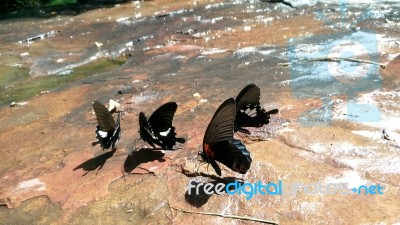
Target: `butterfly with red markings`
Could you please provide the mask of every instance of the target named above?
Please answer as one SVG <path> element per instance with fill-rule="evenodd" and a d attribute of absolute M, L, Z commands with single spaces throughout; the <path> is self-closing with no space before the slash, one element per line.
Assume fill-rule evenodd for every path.
<path fill-rule="evenodd" d="M 234 125 L 236 110 L 235 101 L 232 97 L 223 102 L 217 110 L 210 122 L 206 130 L 203 141 L 203 151 L 198 153 L 202 159 L 212 165 L 217 174 L 221 176 L 221 170 L 216 161 L 220 162 L 232 170 L 239 173 L 243 174 L 247 173 L 252 161 L 249 151 L 246 148 L 240 141 L 233 138 L 234 132 Z"/>
<path fill-rule="evenodd" d="M 185 138 L 176 138 L 175 128 L 172 124 L 173 117 L 175 113 L 178 105 L 174 102 L 170 102 L 161 106 L 152 114 L 148 120 L 143 112 L 140 112 L 139 116 L 139 120 L 140 130 L 139 128 L 140 135 L 143 140 L 148 143 L 154 148 L 156 148 L 155 144 L 159 146 L 165 150 L 171 150 L 176 143 L 177 142 L 181 143 L 185 143 Z"/>
<path fill-rule="evenodd" d="M 261 127 L 269 123 L 270 115 L 278 113 L 278 109 L 273 109 L 267 112 L 265 109 L 260 106 L 260 88 L 254 84 L 249 84 L 239 93 L 236 99 L 236 116 L 234 128 L 235 132 L 239 131 L 243 133 L 250 134 L 248 130 L 242 127 Z"/>
<path fill-rule="evenodd" d="M 99 141 L 100 144 L 103 149 L 107 149 L 111 147 L 113 151 L 115 148 L 116 143 L 120 137 L 121 128 L 120 125 L 120 113 L 118 113 L 117 120 L 117 122 L 115 122 L 113 117 L 108 109 L 101 103 L 97 101 L 94 101 L 92 105 L 95 112 L 98 123 L 98 125 L 96 128 L 96 137 Z"/>

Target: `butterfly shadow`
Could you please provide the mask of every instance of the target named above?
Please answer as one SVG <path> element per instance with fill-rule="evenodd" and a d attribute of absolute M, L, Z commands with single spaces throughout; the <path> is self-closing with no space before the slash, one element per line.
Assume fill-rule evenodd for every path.
<path fill-rule="evenodd" d="M 125 173 L 129 173 L 139 166 L 140 164 L 149 162 L 154 161 L 156 160 L 160 162 L 164 162 L 165 160 L 164 158 L 163 160 L 164 153 L 158 150 L 163 150 L 160 148 L 141 148 L 138 150 L 132 151 L 127 157 L 125 161 L 123 166 L 123 170 Z"/>
<path fill-rule="evenodd" d="M 82 163 L 73 169 L 73 171 L 74 171 L 78 169 L 82 169 L 87 172 L 83 174 L 82 177 L 84 176 L 91 171 L 93 171 L 97 169 L 96 176 L 98 173 L 103 167 L 107 160 L 113 156 L 116 151 L 116 149 L 115 149 L 113 150 L 97 156 L 86 161 Z"/>
<path fill-rule="evenodd" d="M 223 177 L 225 178 L 218 177 L 214 175 L 210 175 L 201 173 L 200 175 L 204 177 L 208 177 L 214 180 L 215 181 L 207 182 L 201 182 L 194 179 L 190 180 L 191 185 L 191 189 L 186 191 L 185 194 L 185 200 L 191 205 L 197 208 L 198 208 L 206 204 L 212 195 L 205 193 L 204 189 L 204 185 L 211 183 L 213 187 L 211 191 L 215 194 L 215 188 L 217 184 L 222 183 L 226 185 L 233 182 L 244 183 L 244 182 L 235 177 Z M 224 193 L 226 191 L 225 187 L 224 189 Z M 197 188 L 198 189 L 198 193 L 196 193 Z"/>

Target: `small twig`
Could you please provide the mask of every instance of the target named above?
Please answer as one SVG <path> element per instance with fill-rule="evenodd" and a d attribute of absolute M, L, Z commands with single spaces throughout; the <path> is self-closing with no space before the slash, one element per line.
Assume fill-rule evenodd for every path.
<path fill-rule="evenodd" d="M 135 168 L 138 168 L 148 172 L 148 174 L 151 174 L 155 176 L 156 175 L 155 172 L 151 171 L 148 169 L 138 166 Z"/>
<path fill-rule="evenodd" d="M 276 3 L 281 3 L 295 9 L 299 8 L 294 6 L 291 4 L 291 3 L 284 0 L 261 0 L 261 2 Z"/>
<path fill-rule="evenodd" d="M 382 64 L 375 62 L 367 60 L 363 60 L 354 58 L 334 57 L 320 57 L 316 58 L 311 58 L 307 60 L 312 61 L 331 61 L 335 62 L 346 61 L 353 62 L 364 63 L 378 65 L 383 69 L 384 69 L 387 67 L 383 64 Z"/>
<path fill-rule="evenodd" d="M 334 57 L 320 57 L 318 58 L 310 58 L 305 60 L 310 61 L 327 61 L 336 62 L 345 61 L 354 62 L 371 64 L 378 65 L 383 69 L 387 68 L 386 67 L 386 65 L 371 61 L 367 60 L 363 60 L 354 58 Z M 282 67 L 291 66 L 291 63 L 277 63 L 278 66 L 284 66 Z"/>
<path fill-rule="evenodd" d="M 189 36 L 190 39 L 200 39 L 198 40 L 203 39 L 205 39 L 203 37 Z"/>
<path fill-rule="evenodd" d="M 262 223 L 269 224 L 277 225 L 278 223 L 271 221 L 260 219 L 253 218 L 249 217 L 237 216 L 238 215 L 220 214 L 216 213 L 200 212 L 190 211 L 178 208 L 176 208 L 172 206 L 170 206 L 170 208 L 186 213 L 197 214 L 215 216 L 219 216 L 225 218 L 238 219 L 242 220 L 258 222 Z"/>
<path fill-rule="evenodd" d="M 291 63 L 277 63 L 278 66 L 286 67 L 291 65 Z"/>

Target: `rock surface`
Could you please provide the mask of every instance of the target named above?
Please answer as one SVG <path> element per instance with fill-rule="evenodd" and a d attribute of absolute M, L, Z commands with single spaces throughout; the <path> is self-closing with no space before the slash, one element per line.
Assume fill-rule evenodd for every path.
<path fill-rule="evenodd" d="M 98 26 L 113 24 L 112 29 L 127 29 L 155 32 L 154 38 L 141 38 L 140 45 L 126 44 L 142 51 L 114 70 L 94 75 L 28 99 L 29 104 L 19 107 L 0 107 L 0 153 L 0 217 L 5 224 L 253 224 L 256 222 L 180 212 L 172 208 L 244 216 L 274 221 L 280 224 L 394 224 L 400 222 L 400 132 L 398 115 L 400 111 L 399 76 L 400 56 L 394 57 L 399 47 L 381 42 L 382 62 L 388 65 L 381 71 L 382 84 L 379 89 L 358 93 L 354 98 L 357 103 L 373 104 L 380 109 L 380 120 L 375 122 L 362 122 L 351 120 L 346 108 L 347 96 L 336 95 L 331 98 L 329 123 L 310 124 L 301 119 L 305 112 L 315 112 L 326 109 L 323 97 L 297 98 L 285 81 L 290 80 L 290 69 L 276 64 L 282 62 L 290 38 L 302 36 L 337 33 L 335 29 L 303 11 L 260 3 L 242 3 L 246 11 L 237 3 L 206 1 L 147 1 L 141 4 L 136 1 L 107 9 L 98 9 L 69 18 L 60 17 L 43 20 L 54 25 L 51 30 L 61 30 L 61 34 L 33 45 L 29 57 L 34 61 L 26 62 L 35 76 L 44 76 L 40 62 L 33 60 L 35 56 L 45 61 L 47 44 L 65 53 L 65 60 L 73 64 L 85 57 L 82 50 L 89 46 L 98 41 L 103 49 L 110 45 L 109 52 L 114 52 L 110 35 Z M 222 177 L 218 177 L 210 166 L 200 164 L 197 156 L 206 127 L 219 104 L 228 97 L 234 97 L 249 82 L 261 86 L 261 104 L 265 109 L 280 108 L 280 113 L 272 116 L 270 124 L 260 128 L 251 128 L 251 136 L 235 135 L 246 144 L 253 160 L 250 170 L 244 175 L 237 174 L 222 166 Z M 349 189 L 363 185 L 382 185 L 384 194 L 314 195 L 299 191 L 291 195 L 256 195 L 248 200 L 245 195 L 190 195 L 187 188 L 190 182 L 233 182 L 237 180 L 287 183 L 296 182 L 330 184 L 347 183 Z M 138 128 L 138 114 L 142 111 L 150 115 L 160 104 L 175 100 L 179 106 L 174 119 L 177 134 L 186 138 L 186 143 L 166 152 L 148 149 L 133 151 L 133 149 L 150 147 L 142 141 L 136 141 Z M 100 145 L 94 145 L 96 120 L 90 103 L 96 99 L 106 104 L 111 99 L 117 100 L 123 112 L 121 118 L 122 135 L 115 152 L 101 149 Z M 84 36 L 80 29 L 78 33 L 84 37 L 67 42 L 70 32 L 81 23 L 93 30 Z M 399 39 L 393 28 L 375 24 L 380 33 Z M 183 32 L 174 32 L 189 27 L 198 27 L 197 35 L 188 36 Z M 146 17 L 150 22 L 141 30 L 134 24 Z M 13 45 L 5 41 L 2 50 L 11 51 Z M 18 62 L 19 58 L 7 58 L 0 56 L 7 63 Z M 371 21 L 356 24 L 362 28 L 370 26 Z M 290 13 L 286 18 L 278 14 L 274 10 Z M 270 16 L 258 15 L 257 6 Z M 382 129 L 387 131 L 390 139 L 383 139 Z M 336 20 L 333 10 L 326 14 L 331 19 Z M 16 53 L 30 50 L 25 46 Z M 199 22 L 197 9 L 203 13 Z M 21 40 L 21 34 L 10 34 Z M 348 20 L 355 16 L 349 12 Z M 165 30 L 164 23 L 168 24 L 169 30 Z M 318 10 L 318 5 L 308 11 Z M 28 22 L 20 21 L 22 27 Z M 370 19 L 378 24 L 378 19 Z"/>

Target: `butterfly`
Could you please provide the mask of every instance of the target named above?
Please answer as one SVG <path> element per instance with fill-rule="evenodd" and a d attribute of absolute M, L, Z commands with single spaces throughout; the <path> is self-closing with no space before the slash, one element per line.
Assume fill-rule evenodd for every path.
<path fill-rule="evenodd" d="M 139 128 L 140 135 L 143 140 L 148 143 L 154 148 L 156 144 L 165 150 L 171 150 L 174 145 L 178 142 L 181 143 L 185 143 L 185 138 L 176 138 L 175 127 L 171 125 L 175 111 L 176 113 L 177 105 L 175 102 L 170 102 L 161 106 L 152 114 L 148 120 L 143 112 L 140 112 L 139 116 L 139 120 L 140 130 Z"/>
<path fill-rule="evenodd" d="M 278 109 L 273 109 L 267 112 L 265 109 L 260 106 L 260 88 L 254 84 L 249 84 L 239 93 L 236 99 L 236 116 L 234 128 L 235 132 L 239 131 L 243 133 L 250 134 L 248 130 L 242 127 L 261 127 L 264 125 L 268 124 L 270 119 L 270 115 L 278 113 Z"/>
<path fill-rule="evenodd" d="M 120 113 L 118 113 L 117 122 L 115 122 L 113 117 L 110 112 L 104 105 L 97 101 L 94 101 L 92 105 L 96 115 L 98 123 L 98 125 L 96 128 L 96 137 L 99 141 L 100 144 L 103 149 L 107 149 L 111 147 L 112 147 L 112 150 L 116 149 L 115 146 L 116 143 L 120 137 L 121 130 L 120 123 Z"/>
<path fill-rule="evenodd" d="M 233 139 L 234 129 L 234 125 L 236 110 L 235 100 L 233 98 L 229 98 L 222 103 L 215 113 L 206 130 L 203 140 L 203 151 L 198 153 L 203 160 L 211 164 L 214 169 L 219 176 L 221 175 L 221 170 L 216 161 L 220 162 L 232 170 L 239 173 L 244 174 L 247 172 L 250 167 L 252 160 L 249 152 L 240 140 Z"/>

